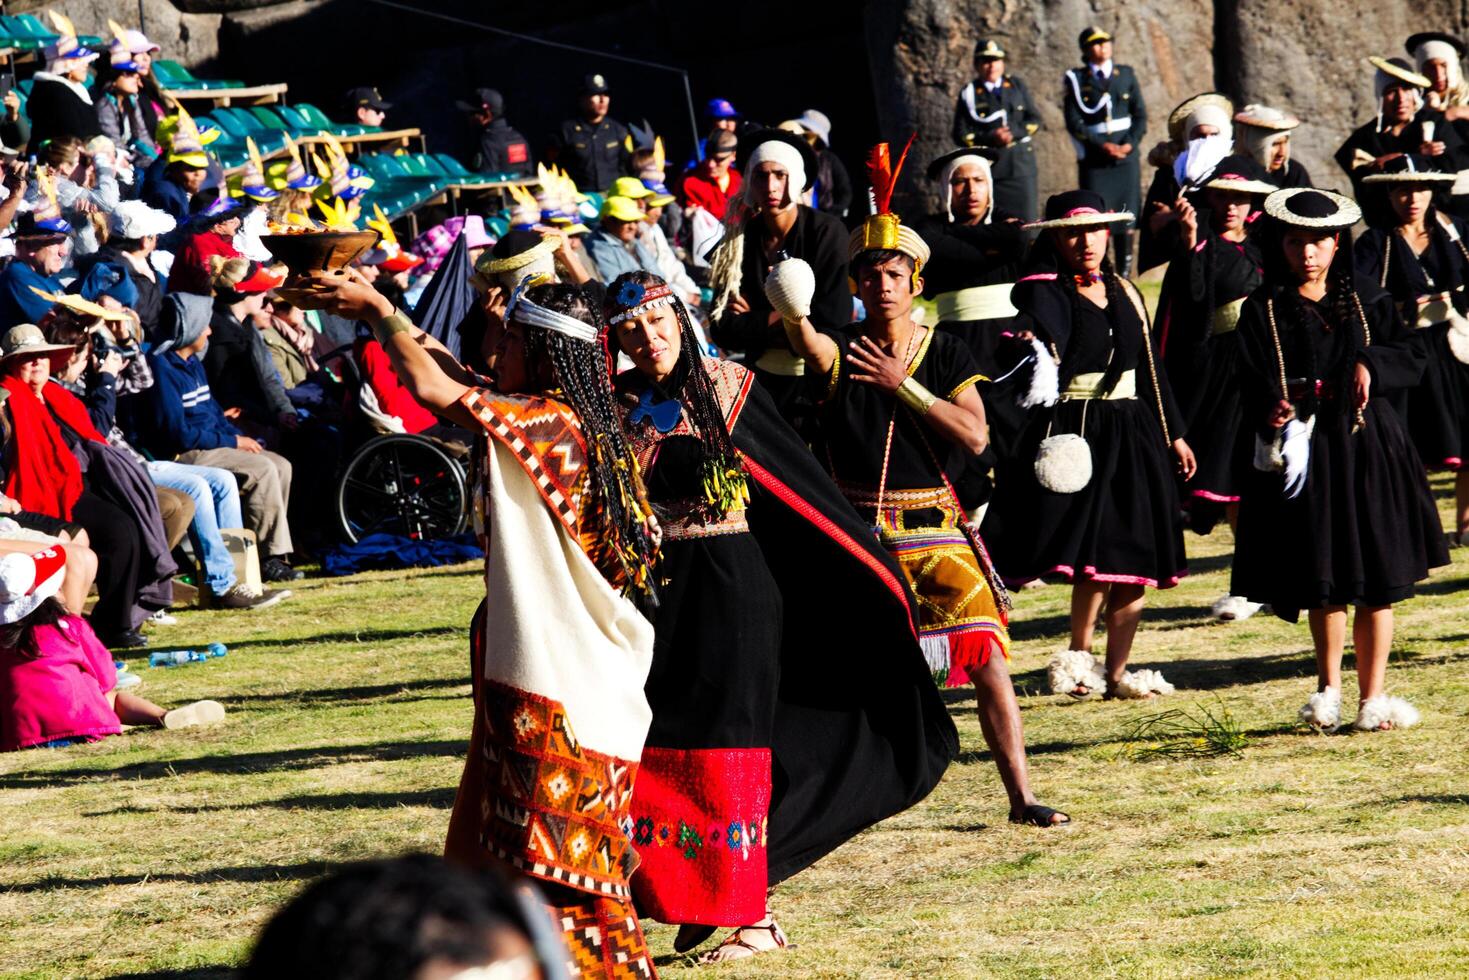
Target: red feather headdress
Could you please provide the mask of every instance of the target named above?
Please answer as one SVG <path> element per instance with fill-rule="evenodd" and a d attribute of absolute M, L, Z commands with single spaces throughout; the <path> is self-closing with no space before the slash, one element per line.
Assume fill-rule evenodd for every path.
<path fill-rule="evenodd" d="M 892 161 L 890 145 L 884 141 L 873 147 L 866 159 L 874 213 L 865 219 L 862 225 L 853 232 L 850 247 L 851 255 L 866 250 L 900 250 L 911 255 L 915 250 L 907 239 L 916 238 L 911 232 L 906 236 L 901 235 L 902 228 L 899 216 L 891 210 L 892 197 L 909 151 L 916 136 L 916 131 L 906 143 L 895 165 Z M 919 265 L 927 260 L 927 250 L 923 249 L 922 257 L 914 256 Z"/>

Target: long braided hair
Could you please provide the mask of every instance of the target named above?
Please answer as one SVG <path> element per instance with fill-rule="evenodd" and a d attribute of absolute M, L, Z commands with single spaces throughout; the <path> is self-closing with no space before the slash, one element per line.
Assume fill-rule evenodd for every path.
<path fill-rule="evenodd" d="M 709 518 L 719 519 L 748 502 L 748 484 L 732 441 L 723 411 L 708 372 L 704 367 L 700 344 L 684 305 L 675 298 L 669 303 L 679 323 L 680 347 L 678 362 L 668 385 L 668 393 L 682 401 L 701 442 L 704 456 L 700 476 Z M 662 278 L 640 269 L 619 275 L 607 288 L 603 311 L 608 318 L 637 307 L 644 291 L 667 285 Z M 609 338 L 609 370 L 619 342 Z M 618 297 L 629 297 L 633 292 L 639 297 L 639 302 L 625 303 Z M 635 284 L 640 289 L 627 291 L 626 284 Z"/>
<path fill-rule="evenodd" d="M 1350 354 L 1340 358 L 1340 366 L 1334 377 L 1326 377 L 1309 334 L 1310 321 L 1319 318 L 1311 303 L 1298 293 L 1299 281 L 1284 255 L 1284 237 L 1292 226 L 1274 219 L 1268 219 L 1263 244 L 1265 284 L 1275 302 L 1282 352 L 1295 354 L 1307 380 L 1330 382 L 1336 386 L 1339 399 L 1343 399 L 1353 384 L 1356 358 Z M 1371 334 L 1356 288 L 1352 237 L 1349 228 L 1336 231 L 1337 245 L 1327 277 L 1327 290 L 1322 303 L 1330 311 L 1325 327 L 1328 333 L 1337 333 L 1336 349 L 1350 352 L 1362 350 L 1371 345 Z M 1305 419 L 1320 409 L 1320 398 L 1313 385 L 1307 385 L 1300 415 Z"/>
<path fill-rule="evenodd" d="M 603 517 L 597 566 L 617 572 L 625 594 L 634 594 L 652 606 L 657 606 L 652 570 L 657 552 L 647 532 L 648 507 L 635 456 L 627 443 L 605 369 L 605 351 L 601 345 L 586 343 L 552 330 L 531 328 L 525 331 L 528 366 L 533 375 L 548 364 L 564 399 L 579 415 L 588 449 L 593 505 Z M 588 323 L 605 336 L 605 327 L 596 304 L 578 286 L 549 283 L 528 288 L 524 297 L 534 304 Z"/>

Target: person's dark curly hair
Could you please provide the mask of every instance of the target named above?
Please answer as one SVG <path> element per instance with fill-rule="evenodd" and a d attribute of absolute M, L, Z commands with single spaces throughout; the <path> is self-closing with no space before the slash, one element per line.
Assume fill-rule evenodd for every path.
<path fill-rule="evenodd" d="M 511 950 L 538 943 L 537 926 L 527 919 L 525 906 L 501 875 L 458 868 L 430 855 L 413 855 L 350 865 L 306 887 L 264 926 L 243 976 L 247 980 L 276 980 L 287 977 L 310 977 L 314 980 L 396 980 L 414 977 L 425 965 L 436 962 L 466 968 L 492 964 Z"/>

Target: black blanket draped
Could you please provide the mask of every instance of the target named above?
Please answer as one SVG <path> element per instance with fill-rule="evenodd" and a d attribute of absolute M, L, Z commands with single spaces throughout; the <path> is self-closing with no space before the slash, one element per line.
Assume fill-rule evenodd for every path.
<path fill-rule="evenodd" d="M 1353 317 L 1337 317 L 1331 295 L 1321 304 L 1302 299 L 1293 292 L 1263 285 L 1246 302 L 1239 325 L 1241 386 L 1247 425 L 1264 439 L 1275 436 L 1265 421 L 1281 397 L 1281 370 L 1265 301 L 1271 297 L 1284 370 L 1300 420 L 1315 417 L 1304 489 L 1293 500 L 1285 497 L 1283 474 L 1250 469 L 1242 496 L 1231 593 L 1271 605 L 1279 617 L 1295 622 L 1301 610 L 1340 605 L 1384 606 L 1409 597 L 1430 569 L 1448 563 L 1445 539 L 1420 460 L 1387 394 L 1416 385 L 1422 373 L 1425 353 L 1404 328 L 1388 294 L 1360 275 L 1355 284 L 1370 331 L 1370 345 Z M 1357 363 L 1365 365 L 1371 377 L 1370 396 L 1357 429 L 1352 384 Z"/>
<path fill-rule="evenodd" d="M 1394 405 L 1402 414 L 1419 455 L 1428 467 L 1459 471 L 1469 457 L 1469 367 L 1455 356 L 1449 342 L 1450 323 L 1427 310 L 1447 314 L 1450 307 L 1461 316 L 1469 305 L 1464 286 L 1469 276 L 1469 260 L 1431 210 L 1427 219 L 1430 232 L 1428 248 L 1419 256 L 1395 230 L 1369 229 L 1356 242 L 1354 251 L 1357 273 L 1386 287 L 1398 307 L 1406 325 L 1426 351 L 1423 381 L 1394 398 Z M 1448 293 L 1447 305 L 1425 306 L 1425 314 L 1420 319 L 1419 302 Z M 1461 219 L 1447 217 L 1461 242 L 1469 230 Z M 1413 326 L 1424 320 L 1414 332 Z"/>
<path fill-rule="evenodd" d="M 1238 379 L 1238 337 L 1234 328 L 1238 307 L 1230 305 L 1248 296 L 1261 281 L 1261 258 L 1258 247 L 1248 239 L 1238 244 L 1211 233 L 1196 249 L 1175 259 L 1164 278 L 1157 323 L 1165 370 L 1183 417 L 1183 435 L 1195 454 L 1199 468 L 1184 488 L 1192 509 L 1191 528 L 1206 532 L 1217 519 L 1220 508 L 1208 505 L 1237 502 L 1239 471 L 1248 464 L 1252 434 L 1242 429 Z"/>
<path fill-rule="evenodd" d="M 671 783 L 688 781 L 686 761 L 718 749 L 769 750 L 769 804 L 765 859 L 770 885 L 796 874 L 862 830 L 921 801 L 935 786 L 959 748 L 957 734 L 918 645 L 912 601 L 897 567 L 751 374 L 729 362 L 706 361 L 752 491 L 742 527 L 734 526 L 667 534 L 660 574 L 666 583 L 657 617 L 654 662 L 647 688 L 654 718 L 631 809 L 642 827 L 640 797 L 655 805 Z M 641 911 L 669 921 L 742 924 L 760 917 L 729 919 L 736 911 L 716 891 L 717 869 L 703 886 L 683 880 L 704 872 L 665 858 L 659 841 L 641 840 L 633 834 L 644 862 L 633 882 Z M 651 417 L 630 421 L 628 431 L 645 467 L 652 502 L 697 496 L 702 447 L 688 430 L 687 413 L 667 435 L 656 431 Z M 653 384 L 634 371 L 616 379 L 624 402 L 643 396 Z M 706 769 L 706 780 L 739 782 L 746 773 Z M 719 841 L 725 860 L 733 860 L 735 845 Z M 675 397 L 677 389 L 657 388 L 655 399 Z M 667 748 L 669 765 L 659 766 L 660 751 Z M 748 766 L 748 750 L 733 768 Z"/>

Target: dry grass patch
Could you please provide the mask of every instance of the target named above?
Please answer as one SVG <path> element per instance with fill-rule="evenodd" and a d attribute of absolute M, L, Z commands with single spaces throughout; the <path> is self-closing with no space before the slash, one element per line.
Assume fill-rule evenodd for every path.
<path fill-rule="evenodd" d="M 1068 590 L 1054 587 L 1019 594 L 1014 667 L 1039 795 L 1077 818 L 1074 829 L 1050 832 L 1012 827 L 966 691 L 951 694 L 965 753 L 924 804 L 864 834 L 777 891 L 774 905 L 800 949 L 708 973 L 730 977 L 1271 977 L 1459 975 L 1469 972 L 1469 939 L 1461 924 L 1469 878 L 1469 797 L 1462 778 L 1469 653 L 1469 562 L 1462 551 L 1401 614 L 1390 686 L 1424 711 L 1422 728 L 1384 735 L 1313 736 L 1294 724 L 1295 712 L 1314 686 L 1307 631 L 1262 616 L 1233 626 L 1210 623 L 1206 609 L 1226 589 L 1230 536 L 1189 539 L 1196 574 L 1175 590 L 1152 594 L 1134 662 L 1161 669 L 1181 690 L 1158 704 L 1075 702 L 1045 694 L 1044 661 L 1065 640 Z M 466 624 L 481 592 L 479 577 L 468 568 L 307 581 L 300 597 L 260 615 L 193 613 L 157 636 L 167 646 L 223 640 L 232 650 L 222 661 L 145 674 L 145 694 L 164 704 L 217 696 L 232 712 L 222 727 L 178 734 L 136 732 L 92 746 L 0 756 L 0 971 L 9 976 L 224 976 L 247 955 L 252 933 L 286 897 L 337 862 L 440 846 L 469 724 Z M 1239 757 L 1134 760 L 1129 735 L 1143 716 L 1198 704 L 1229 711 L 1246 738 Z M 696 973 L 671 953 L 672 929 L 649 927 L 665 975 Z"/>

